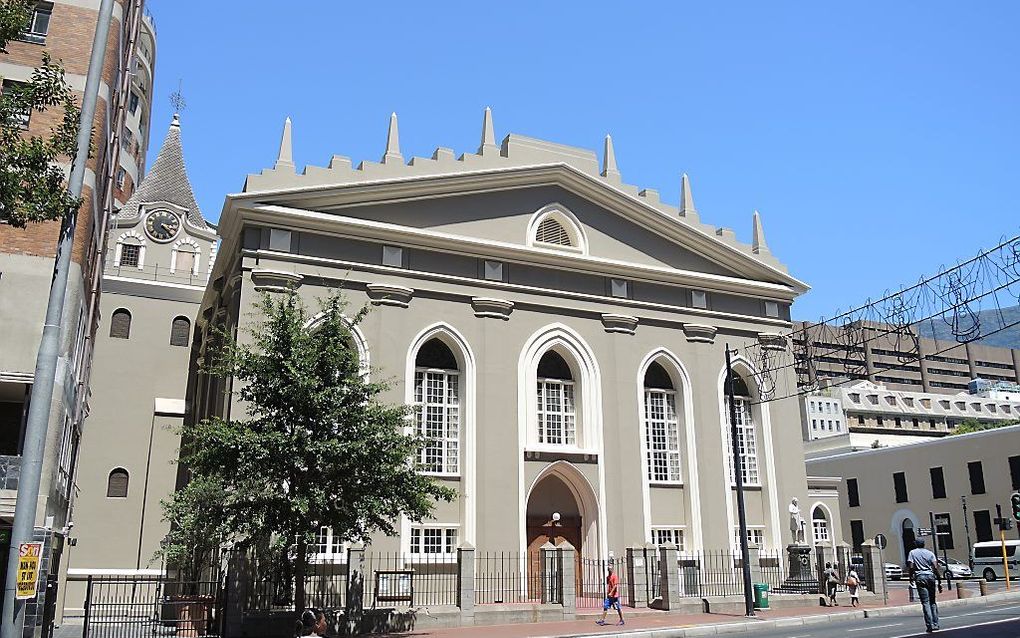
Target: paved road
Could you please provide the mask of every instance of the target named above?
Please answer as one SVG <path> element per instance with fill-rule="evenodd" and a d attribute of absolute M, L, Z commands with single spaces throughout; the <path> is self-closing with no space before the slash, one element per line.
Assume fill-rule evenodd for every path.
<path fill-rule="evenodd" d="M 754 632 L 755 638 L 829 638 L 842 634 L 850 638 L 912 638 L 916 636 L 928 636 L 918 603 L 916 614 L 851 621 L 838 625 L 832 623 L 791 627 Z M 1017 638 L 1020 634 L 1020 604 L 1012 602 L 969 612 L 966 607 L 958 610 L 946 609 L 940 618 L 942 630 L 935 635 L 947 638 L 961 638 L 973 636 L 983 638 Z"/>

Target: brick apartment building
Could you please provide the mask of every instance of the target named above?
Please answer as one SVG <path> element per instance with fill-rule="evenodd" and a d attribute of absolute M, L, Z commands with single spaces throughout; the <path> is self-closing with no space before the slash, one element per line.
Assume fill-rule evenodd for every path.
<path fill-rule="evenodd" d="M 143 171 L 149 136 L 156 37 L 154 23 L 143 11 L 144 0 L 116 0 L 93 128 L 92 157 L 88 160 L 65 304 L 70 329 L 61 335 L 61 352 L 45 450 L 37 525 L 38 538 L 46 543 L 38 599 L 31 607 L 26 636 L 40 631 L 46 607 L 41 587 L 59 572 L 69 516 L 75 493 L 75 463 L 82 424 L 89 411 L 89 378 L 94 336 L 100 317 L 98 301 L 110 215 L 128 201 Z M 60 224 L 58 220 L 19 229 L 0 223 L 0 549 L 4 569 L 18 488 L 25 423 L 32 392 L 35 361 L 41 335 Z M 45 51 L 64 64 L 67 82 L 82 100 L 101 0 L 55 0 L 36 3 L 30 23 L 20 38 L 7 44 L 7 54 L 0 54 L 0 72 L 4 87 L 29 80 Z M 44 113 L 31 113 L 26 119 L 26 133 L 44 135 L 63 115 L 56 107 Z"/>

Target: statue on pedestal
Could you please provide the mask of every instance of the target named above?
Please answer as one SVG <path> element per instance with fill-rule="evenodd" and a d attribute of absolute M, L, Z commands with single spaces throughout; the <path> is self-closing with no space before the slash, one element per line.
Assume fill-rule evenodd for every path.
<path fill-rule="evenodd" d="M 801 515 L 798 500 L 795 496 L 791 502 L 788 509 L 790 516 L 790 530 L 792 534 L 794 544 L 805 544 L 805 523 L 804 519 Z"/>

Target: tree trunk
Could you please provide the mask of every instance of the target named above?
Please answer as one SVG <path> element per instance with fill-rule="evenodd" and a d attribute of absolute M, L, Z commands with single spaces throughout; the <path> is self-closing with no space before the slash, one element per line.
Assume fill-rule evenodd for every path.
<path fill-rule="evenodd" d="M 297 544 L 297 554 L 295 562 L 294 576 L 295 588 L 295 608 L 299 618 L 305 607 L 305 574 L 307 563 L 307 545 L 303 540 L 299 540 Z"/>

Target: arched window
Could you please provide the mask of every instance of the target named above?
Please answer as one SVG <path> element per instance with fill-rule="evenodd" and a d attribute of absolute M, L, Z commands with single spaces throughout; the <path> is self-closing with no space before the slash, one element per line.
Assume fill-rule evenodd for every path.
<path fill-rule="evenodd" d="M 127 339 L 130 337 L 131 319 L 131 314 L 127 309 L 119 308 L 113 312 L 111 319 L 110 330 L 109 334 L 111 338 Z"/>
<path fill-rule="evenodd" d="M 815 507 L 812 513 L 812 527 L 814 539 L 816 543 L 823 542 L 831 542 L 828 523 L 824 510 L 820 507 Z"/>
<path fill-rule="evenodd" d="M 672 380 L 661 364 L 654 362 L 647 367 L 644 379 L 645 431 L 647 455 L 648 479 L 654 482 L 681 482 L 681 475 L 679 433 L 679 421 L 676 408 L 676 393 Z"/>
<path fill-rule="evenodd" d="M 573 246 L 574 244 L 569 233 L 560 221 L 551 216 L 548 216 L 540 222 L 536 231 L 535 241 L 537 242 L 565 246 Z"/>
<path fill-rule="evenodd" d="M 189 345 L 190 335 L 190 319 L 180 316 L 175 318 L 172 322 L 170 338 L 170 346 L 181 346 L 185 347 Z"/>
<path fill-rule="evenodd" d="M 126 498 L 128 494 L 129 475 L 126 469 L 122 468 L 116 468 L 109 473 L 108 480 L 107 497 L 114 498 Z"/>
<path fill-rule="evenodd" d="M 415 422 L 418 434 L 427 438 L 427 442 L 419 455 L 419 469 L 424 472 L 450 474 L 458 474 L 460 461 L 459 448 L 460 416 L 459 367 L 456 359 L 449 347 L 439 339 L 432 338 L 420 347 L 415 360 L 414 400 Z"/>
<path fill-rule="evenodd" d="M 742 477 L 743 485 L 760 485 L 757 449 L 757 434 L 751 406 L 751 398 L 749 388 L 744 380 L 734 371 L 734 402 L 736 418 L 737 439 L 741 461 Z M 730 405 L 728 395 L 725 404 L 726 413 L 725 417 L 726 427 L 727 452 L 726 456 L 728 460 L 730 481 L 735 484 L 735 477 L 733 469 L 732 441 Z"/>
<path fill-rule="evenodd" d="M 571 369 L 562 356 L 551 349 L 543 355 L 539 362 L 537 370 L 537 406 L 538 442 L 543 444 L 562 445 L 575 445 L 577 428 L 575 402 L 574 381 Z"/>

